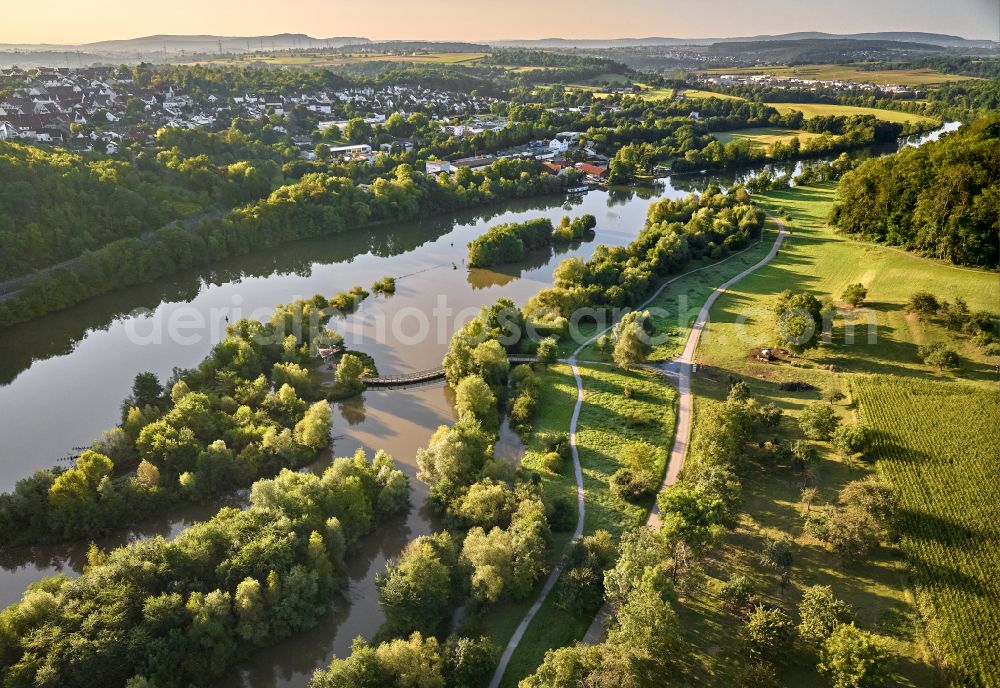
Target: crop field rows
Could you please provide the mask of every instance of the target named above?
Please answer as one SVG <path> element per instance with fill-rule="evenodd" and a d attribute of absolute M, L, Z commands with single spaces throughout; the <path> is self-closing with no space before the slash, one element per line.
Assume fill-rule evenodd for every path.
<path fill-rule="evenodd" d="M 997 506 L 1000 502 L 996 433 L 1000 423 L 1000 396 L 994 391 L 952 384 L 879 376 L 863 376 L 855 381 L 862 418 L 877 432 L 874 453 L 880 472 L 899 489 L 902 512 L 900 523 L 901 544 L 913 564 L 918 601 L 933 641 L 943 656 L 953 686 L 1000 686 L 1000 580 L 996 577 L 1000 559 L 1000 524 L 997 519 Z"/>

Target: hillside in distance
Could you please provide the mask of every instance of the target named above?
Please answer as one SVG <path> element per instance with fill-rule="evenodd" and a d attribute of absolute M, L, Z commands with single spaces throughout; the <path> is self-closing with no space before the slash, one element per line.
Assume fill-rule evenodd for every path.
<path fill-rule="evenodd" d="M 46 50 L 79 51 L 100 54 L 132 53 L 154 51 L 178 52 L 182 50 L 190 52 L 213 52 L 221 49 L 226 52 L 238 52 L 265 49 L 277 50 L 311 48 L 334 48 L 346 45 L 368 43 L 369 39 L 362 37 L 342 37 L 316 38 L 303 34 L 284 33 L 273 35 L 239 36 L 196 35 L 155 35 L 126 39 L 119 39 L 80 44 L 0 44 L 0 51 L 41 51 Z"/>
<path fill-rule="evenodd" d="M 554 48 L 566 48 L 575 47 L 596 49 L 601 48 L 647 46 L 713 45 L 717 43 L 773 41 L 787 41 L 807 39 L 834 40 L 852 39 L 857 40 L 905 42 L 945 47 L 972 48 L 998 48 L 1000 44 L 994 41 L 970 39 L 944 34 L 920 32 L 878 32 L 851 34 L 833 34 L 821 32 L 795 32 L 785 34 L 738 37 L 677 38 L 671 37 L 654 37 L 603 39 L 550 38 L 530 40 L 516 40 L 488 41 L 492 45 L 515 47 Z"/>

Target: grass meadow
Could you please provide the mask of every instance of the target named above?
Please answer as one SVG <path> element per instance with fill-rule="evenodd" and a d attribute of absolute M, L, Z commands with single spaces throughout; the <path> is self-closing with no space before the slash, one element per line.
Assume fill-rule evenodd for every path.
<path fill-rule="evenodd" d="M 933 118 L 906 112 L 848 105 L 819 103 L 791 103 L 769 102 L 767 104 L 782 113 L 797 110 L 802 112 L 806 118 L 831 115 L 838 116 L 872 115 L 884 121 L 901 123 L 908 122 L 921 122 L 932 123 L 937 121 Z"/>
<path fill-rule="evenodd" d="M 775 437 L 785 441 L 802 438 L 794 419 L 807 404 L 819 402 L 823 392 L 841 391 L 845 396 L 833 406 L 845 422 L 862 420 L 877 429 L 879 441 L 867 460 L 845 460 L 823 442 L 817 464 L 808 473 L 751 459 L 743 472 L 744 510 L 739 526 L 709 558 L 707 585 L 682 605 L 690 638 L 698 649 L 704 685 L 733 685 L 744 657 L 734 618 L 722 612 L 715 594 L 732 572 L 748 574 L 768 601 L 793 611 L 804 587 L 818 583 L 832 586 L 836 595 L 854 604 L 858 625 L 881 635 L 896 657 L 891 686 L 995 685 L 996 674 L 982 674 L 998 657 L 993 621 L 1000 610 L 1000 592 L 985 572 L 996 570 L 996 525 L 987 525 L 991 508 L 995 518 L 998 432 L 995 365 L 966 340 L 936 324 L 909 318 L 902 309 L 912 292 L 925 289 L 949 300 L 962 295 L 973 309 L 996 310 L 1000 297 L 998 274 L 964 269 L 836 235 L 824 222 L 835 194 L 832 184 L 769 192 L 757 200 L 774 213 L 781 213 L 792 232 L 774 261 L 738 283 L 716 302 L 696 357 L 701 366 L 694 378 L 696 434 L 699 408 L 708 400 L 723 398 L 733 377 L 746 380 L 761 403 L 774 402 L 786 413 Z M 807 484 L 817 487 L 816 505 L 832 503 L 842 486 L 875 470 L 899 488 L 904 508 L 902 540 L 883 546 L 863 562 L 842 561 L 802 528 L 807 507 L 799 495 Z M 869 287 L 868 300 L 855 312 L 842 304 L 828 343 L 788 363 L 762 364 L 749 355 L 752 347 L 775 344 L 770 304 L 781 290 L 806 291 L 838 301 L 843 288 L 857 281 Z M 761 567 L 756 556 L 764 537 L 783 533 L 795 538 L 796 550 L 790 585 L 782 590 L 776 574 Z M 778 671 L 782 685 L 822 685 L 814 656 L 800 647 Z M 948 340 L 963 356 L 961 369 L 948 373 L 929 369 L 916 358 L 918 345 Z M 782 391 L 781 382 L 809 382 L 812 391 Z"/>
<path fill-rule="evenodd" d="M 853 64 L 813 64 L 789 66 L 734 68 L 705 69 L 701 74 L 768 74 L 780 77 L 793 77 L 803 79 L 850 81 L 883 85 L 926 86 L 969 80 L 976 77 L 948 74 L 925 68 L 917 68 L 894 70 L 873 70 L 863 69 L 863 62 Z"/>
<path fill-rule="evenodd" d="M 766 148 L 772 144 L 778 142 L 787 143 L 796 138 L 803 142 L 821 135 L 816 133 L 800 130 L 793 130 L 776 127 L 756 127 L 722 132 L 713 132 L 713 136 L 722 144 L 726 144 L 740 140 L 748 140 L 757 148 Z"/>

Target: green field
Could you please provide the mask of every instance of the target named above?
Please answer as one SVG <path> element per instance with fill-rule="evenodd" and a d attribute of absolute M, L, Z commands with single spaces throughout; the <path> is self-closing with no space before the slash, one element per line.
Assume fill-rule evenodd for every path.
<path fill-rule="evenodd" d="M 737 68 L 723 68 L 703 70 L 700 74 L 740 74 L 744 75 L 769 74 L 778 77 L 790 77 L 828 81 L 836 80 L 883 85 L 926 86 L 969 80 L 976 77 L 946 74 L 927 68 L 917 68 L 901 70 L 870 70 L 862 69 L 860 64 L 819 64 L 788 66 Z"/>
<path fill-rule="evenodd" d="M 793 139 L 798 138 L 801 142 L 821 136 L 817 133 L 800 130 L 792 130 L 773 127 L 757 127 L 721 132 L 713 132 L 713 136 L 723 144 L 739 140 L 748 140 L 757 148 L 765 148 L 776 142 L 787 143 Z"/>
<path fill-rule="evenodd" d="M 901 123 L 910 122 L 921 122 L 930 124 L 936 122 L 935 118 L 900 111 L 835 104 L 813 103 L 766 103 L 782 113 L 798 110 L 803 113 L 806 118 L 831 115 L 836 116 L 872 115 L 884 121 Z"/>
<path fill-rule="evenodd" d="M 855 382 L 862 419 L 879 433 L 874 453 L 880 472 L 899 488 L 904 513 L 900 526 L 903 548 L 914 567 L 919 606 L 928 622 L 931 637 L 946 656 L 955 686 L 1000 686 L 1000 578 L 996 575 L 1000 561 L 1000 521 L 996 518 L 1000 497 L 997 454 L 1000 423 L 1000 398 L 997 391 L 896 377 L 862 376 Z"/>
<path fill-rule="evenodd" d="M 698 99 L 717 98 L 727 100 L 743 100 L 741 96 L 736 96 L 723 93 L 718 93 L 711 91 L 685 88 L 677 94 L 687 99 L 700 100 Z"/>
<path fill-rule="evenodd" d="M 676 392 L 653 373 L 640 370 L 628 372 L 605 366 L 579 365 L 585 395 L 578 424 L 577 440 L 584 480 L 585 500 L 584 534 L 590 534 L 599 529 L 607 529 L 616 536 L 623 530 L 643 523 L 652 504 L 651 498 L 640 505 L 623 502 L 610 492 L 607 480 L 620 466 L 617 457 L 622 446 L 629 441 L 644 440 L 662 449 L 655 470 L 659 476 L 664 472 L 669 449 L 672 445 L 677 406 Z M 558 605 L 557 587 L 536 615 L 513 656 L 501 686 L 512 688 L 541 663 L 546 650 L 572 644 L 583 637 L 592 619 L 566 611 Z M 577 392 L 575 382 L 568 366 L 555 366 L 545 377 L 534 432 L 567 432 Z M 557 476 L 542 468 L 542 451 L 537 439 L 529 440 L 524 465 L 540 471 L 547 494 L 575 494 L 572 464 L 568 463 Z M 504 643 L 522 616 L 518 616 L 503 626 L 505 633 L 490 634 Z M 624 395 L 626 386 L 635 391 L 631 399 Z"/>
<path fill-rule="evenodd" d="M 768 601 L 792 610 L 804 586 L 820 583 L 832 586 L 836 595 L 854 604 L 859 627 L 881 634 L 896 658 L 891 686 L 928 686 L 940 683 L 941 664 L 950 667 L 953 685 L 993 685 L 997 675 L 980 673 L 997 664 L 996 623 L 1000 600 L 996 583 L 989 581 L 997 561 L 995 516 L 998 427 L 995 362 L 985 358 L 966 338 L 958 338 L 939 325 L 908 318 L 901 307 L 912 293 L 923 288 L 949 300 L 962 295 L 973 309 L 996 309 L 1000 299 L 1000 278 L 996 274 L 958 268 L 878 246 L 860 243 L 833 233 L 823 222 L 834 196 L 832 185 L 769 192 L 758 199 L 773 212 L 784 212 L 793 232 L 774 261 L 738 283 L 716 302 L 696 356 L 700 366 L 693 380 L 696 414 L 704 400 L 723 398 L 734 374 L 747 381 L 761 403 L 774 402 L 786 413 L 776 437 L 785 441 L 801 437 L 794 419 L 806 404 L 818 402 L 823 391 L 840 390 L 847 396 L 833 407 L 846 420 L 864 419 L 878 430 L 877 469 L 902 489 L 905 531 L 899 545 L 883 545 L 867 561 L 845 563 L 803 530 L 802 474 L 787 468 L 777 469 L 751 461 L 743 476 L 745 510 L 740 524 L 707 563 L 708 584 L 682 605 L 682 614 L 705 674 L 699 684 L 732 686 L 744 660 L 733 617 L 720 612 L 717 589 L 734 571 L 748 574 Z M 868 301 L 857 311 L 841 309 L 828 344 L 788 363 L 767 364 L 751 357 L 751 347 L 774 344 L 770 306 L 776 294 L 786 288 L 838 299 L 845 285 L 862 281 L 869 289 Z M 845 461 L 824 442 L 812 477 L 818 489 L 817 504 L 830 504 L 844 485 L 872 471 L 870 463 Z M 764 534 L 788 533 L 797 544 L 790 588 L 782 592 L 776 574 L 760 568 L 756 555 Z M 915 356 L 918 344 L 950 340 L 964 357 L 961 369 L 950 374 L 931 370 Z M 810 654 L 799 651 L 778 672 L 782 685 L 824 685 Z M 810 391 L 781 391 L 779 382 L 803 381 L 816 387 Z M 855 325 L 854 343 L 848 341 L 848 327 Z"/>

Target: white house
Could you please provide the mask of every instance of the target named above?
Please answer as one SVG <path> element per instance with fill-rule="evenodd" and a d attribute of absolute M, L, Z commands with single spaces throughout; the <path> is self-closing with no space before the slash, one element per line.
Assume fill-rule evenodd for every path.
<path fill-rule="evenodd" d="M 355 145 L 339 146 L 330 148 L 330 154 L 334 156 L 340 156 L 345 160 L 366 159 L 372 161 L 372 147 L 368 144 L 357 144 Z"/>
<path fill-rule="evenodd" d="M 442 172 L 450 174 L 454 169 L 452 165 L 449 161 L 439 160 L 427 160 L 425 164 L 426 172 L 429 174 L 438 174 Z"/>

